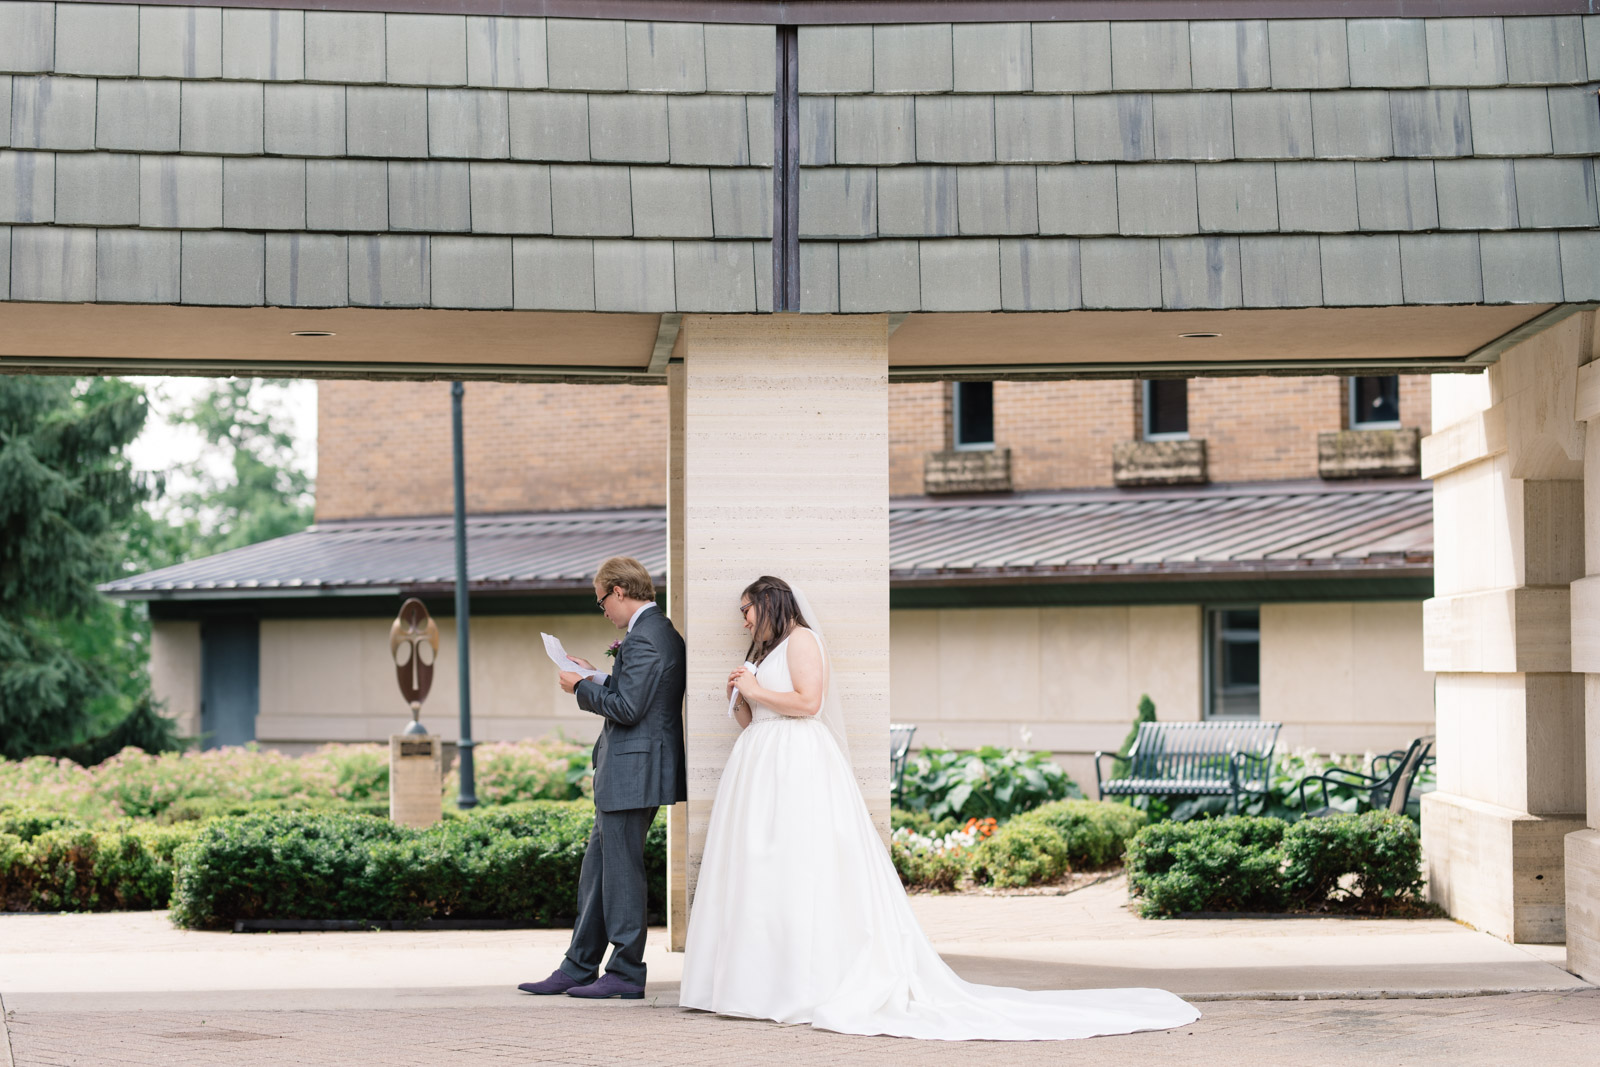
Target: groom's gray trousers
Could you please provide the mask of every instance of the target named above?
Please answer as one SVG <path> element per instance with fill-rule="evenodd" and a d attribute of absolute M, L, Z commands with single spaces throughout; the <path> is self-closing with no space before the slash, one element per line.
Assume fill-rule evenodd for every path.
<path fill-rule="evenodd" d="M 643 986 L 646 973 L 647 900 L 644 841 L 659 806 L 683 800 L 687 797 L 682 714 L 686 680 L 686 649 L 681 636 L 658 608 L 643 608 L 617 650 L 613 670 L 604 683 L 584 679 L 574 686 L 577 705 L 605 720 L 593 752 L 596 818 L 580 871 L 577 914 L 571 944 L 560 969 L 572 978 L 583 982 L 596 976 L 608 943 L 615 946 L 605 971 L 630 984 Z"/>
<path fill-rule="evenodd" d="M 645 838 L 659 808 L 652 807 L 597 812 L 580 871 L 578 894 L 578 912 L 569 949 L 560 966 L 562 971 L 575 980 L 586 982 L 596 977 L 608 944 L 615 947 L 605 971 L 625 981 L 642 987 L 646 978 L 644 955 L 648 930 L 646 870 L 644 852 Z"/>

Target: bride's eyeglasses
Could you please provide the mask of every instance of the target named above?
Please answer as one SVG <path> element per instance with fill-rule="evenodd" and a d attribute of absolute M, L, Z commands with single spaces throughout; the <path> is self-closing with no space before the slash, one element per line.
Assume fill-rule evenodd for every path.
<path fill-rule="evenodd" d="M 741 618 L 747 618 L 749 613 L 754 606 L 755 605 L 747 603 L 740 606 L 739 611 Z"/>

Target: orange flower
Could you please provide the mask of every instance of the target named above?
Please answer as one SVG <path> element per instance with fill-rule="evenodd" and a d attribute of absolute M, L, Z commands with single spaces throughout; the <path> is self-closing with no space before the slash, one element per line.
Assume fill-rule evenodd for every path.
<path fill-rule="evenodd" d="M 988 838 L 996 831 L 998 823 L 994 817 L 978 818 L 969 818 L 964 828 L 964 832 L 977 835 L 983 838 Z"/>

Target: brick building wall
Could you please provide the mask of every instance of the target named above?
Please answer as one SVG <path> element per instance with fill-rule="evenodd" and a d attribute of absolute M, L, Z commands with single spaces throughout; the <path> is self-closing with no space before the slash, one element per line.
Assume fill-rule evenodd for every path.
<path fill-rule="evenodd" d="M 1189 387 L 1189 437 L 1206 440 L 1208 473 L 1213 482 L 1232 482 L 1317 477 L 1317 434 L 1343 428 L 1346 387 L 1342 377 L 1318 377 L 1282 378 L 1223 378 L 1191 380 Z"/>
<path fill-rule="evenodd" d="M 1206 440 L 1210 479 L 1216 483 L 1317 478 L 1317 434 L 1348 427 L 1347 380 L 1339 376 L 1297 377 L 1199 378 L 1189 381 L 1189 436 Z M 1142 430 L 1141 383 L 1127 381 L 1081 382 L 998 382 L 994 391 L 996 447 L 1012 449 L 1013 486 L 1018 491 L 1111 486 L 1112 445 L 1137 438 Z M 896 496 L 922 493 L 923 455 L 949 446 L 950 385 L 908 384 L 891 387 L 891 492 Z M 1401 424 L 1431 433 L 1431 393 L 1428 375 L 1400 376 Z"/>
<path fill-rule="evenodd" d="M 1018 491 L 1111 485 L 1112 447 L 1134 435 L 1136 383 L 1125 381 L 1083 381 L 1075 382 L 997 382 L 995 392 L 995 429 L 997 446 L 1012 449 L 1013 486 Z"/>
<path fill-rule="evenodd" d="M 465 402 L 468 506 L 474 513 L 663 506 L 667 428 L 666 390 L 658 387 L 468 384 Z M 319 519 L 446 513 L 451 509 L 449 384 L 445 383 L 323 382 L 319 388 Z M 1314 377 L 1193 379 L 1189 388 L 1190 434 L 1206 440 L 1211 480 L 1220 482 L 1315 478 L 1317 474 L 1317 433 L 1345 427 L 1347 406 L 1344 378 Z M 1140 383 L 1111 382 L 998 382 L 994 388 L 996 444 L 1011 449 L 1014 487 L 1019 491 L 1110 486 L 1112 446 L 1140 434 Z M 950 446 L 951 385 L 911 382 L 890 387 L 890 491 L 895 497 L 922 493 L 924 456 Z M 1403 425 L 1431 432 L 1430 377 L 1407 374 L 1399 382 Z"/>
<path fill-rule="evenodd" d="M 945 383 L 891 384 L 889 392 L 890 496 L 920 495 L 923 490 L 923 462 L 926 453 L 948 448 L 950 436 L 950 386 Z"/>
<path fill-rule="evenodd" d="M 559 385 L 468 383 L 464 399 L 464 437 L 468 510 L 475 513 L 664 506 L 668 428 L 667 390 L 623 385 Z M 448 513 L 453 508 L 450 383 L 326 381 L 319 384 L 318 432 L 319 464 L 316 510 L 318 520 Z"/>

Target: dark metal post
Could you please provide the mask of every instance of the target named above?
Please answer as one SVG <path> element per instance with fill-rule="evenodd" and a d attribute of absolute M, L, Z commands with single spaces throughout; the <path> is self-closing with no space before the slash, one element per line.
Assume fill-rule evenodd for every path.
<path fill-rule="evenodd" d="M 466 528 L 465 523 L 465 490 L 462 400 L 464 393 L 463 382 L 451 383 L 454 496 L 455 601 L 458 653 L 460 725 L 458 746 L 459 776 L 458 807 L 468 809 L 477 806 L 471 724 L 469 612 Z"/>
<path fill-rule="evenodd" d="M 774 96 L 775 110 L 773 252 L 773 306 L 775 311 L 799 312 L 801 290 L 799 224 L 799 106 L 798 80 L 799 66 L 798 27 L 793 25 L 776 26 L 776 51 L 777 77 Z"/>

